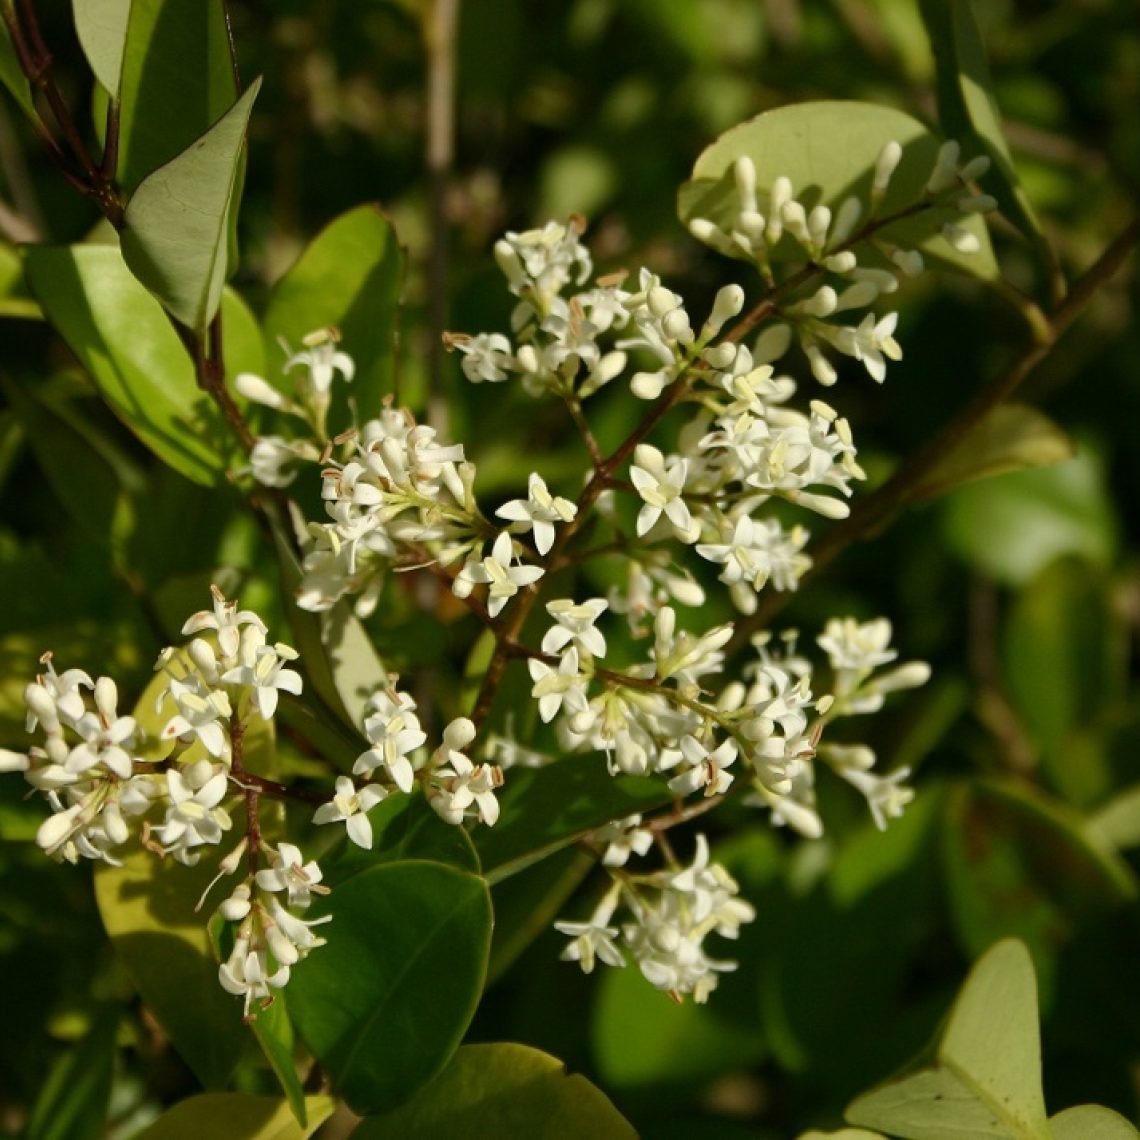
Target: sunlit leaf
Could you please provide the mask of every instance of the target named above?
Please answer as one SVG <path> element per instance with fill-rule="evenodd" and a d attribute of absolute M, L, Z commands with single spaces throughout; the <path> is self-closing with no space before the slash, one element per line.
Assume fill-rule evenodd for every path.
<path fill-rule="evenodd" d="M 73 0 L 73 13 L 77 36 L 92 71 L 104 90 L 114 96 L 118 94 L 128 25 L 131 13 L 132 0 Z"/>
<path fill-rule="evenodd" d="M 226 113 L 238 96 L 224 0 L 132 0 L 123 56 L 120 81 L 121 117 L 117 181 L 130 192 L 148 175 L 186 149 Z"/>
<path fill-rule="evenodd" d="M 809 208 L 820 202 L 834 210 L 850 194 L 867 202 L 874 164 L 884 145 L 893 140 L 903 146 L 903 156 L 877 213 L 882 218 L 919 200 L 934 165 L 941 142 L 917 120 L 897 110 L 867 103 L 828 101 L 797 104 L 766 112 L 726 132 L 699 156 L 691 180 L 682 185 L 678 201 L 678 213 L 685 224 L 696 217 L 709 219 L 728 232 L 739 208 L 732 167 L 738 157 L 751 156 L 756 169 L 761 214 L 767 212 L 767 190 L 779 175 L 791 179 L 796 196 Z M 998 271 L 984 223 L 977 215 L 960 222 L 978 238 L 981 248 L 976 254 L 958 254 L 939 233 L 944 222 L 961 220 L 955 209 L 940 206 L 926 209 L 879 230 L 877 236 L 905 247 L 917 247 L 925 256 L 983 278 L 993 278 Z M 772 252 L 776 259 L 804 257 L 801 248 L 785 236 Z"/>
<path fill-rule="evenodd" d="M 192 1097 L 173 1106 L 140 1135 L 139 1140 L 201 1140 L 205 1137 L 227 1138 L 240 1136 L 244 1140 L 307 1140 L 336 1109 L 335 1099 L 324 1095 L 306 1098 L 308 1124 L 304 1127 L 298 1124 L 286 1102 L 281 1099 L 235 1093 L 208 1093 Z"/>
<path fill-rule="evenodd" d="M 284 362 L 279 338 L 298 350 L 302 336 L 326 326 L 340 330 L 343 347 L 356 362 L 356 374 L 346 392 L 359 410 L 360 423 L 379 414 L 382 398 L 393 391 L 395 371 L 395 338 L 405 259 L 388 218 L 374 205 L 361 205 L 334 219 L 312 241 L 289 271 L 276 283 L 270 298 L 264 324 L 271 383 L 285 385 L 278 368 Z M 335 391 L 331 423 L 340 427 L 347 411 L 346 396 Z"/>
<path fill-rule="evenodd" d="M 192 363 L 162 309 L 128 270 L 118 249 L 109 245 L 32 246 L 25 251 L 29 282 L 52 323 L 92 377 L 113 412 L 159 457 L 193 481 L 209 486 L 221 481 L 228 466 L 237 462 L 236 443 L 220 412 L 196 383 Z M 235 320 L 224 320 L 227 346 L 234 347 L 229 328 L 248 329 L 248 311 L 239 302 L 226 300 L 223 312 Z M 243 344 L 230 363 L 250 357 L 250 349 Z"/>
<path fill-rule="evenodd" d="M 499 1140 L 504 1137 L 525 1137 L 529 1140 L 558 1140 L 569 1136 L 589 1137 L 593 1140 L 631 1140 L 637 1134 L 601 1091 L 581 1076 L 568 1074 L 564 1065 L 546 1053 L 520 1044 L 484 1044 L 463 1046 L 443 1072 L 407 1104 L 393 1112 L 364 1120 L 352 1134 L 358 1140 L 401 1140 L 413 1136 L 420 1140 Z"/>
<path fill-rule="evenodd" d="M 303 1126 L 309 1123 L 306 1098 L 296 1068 L 294 1053 L 294 1030 L 288 1014 L 288 994 L 286 990 L 276 995 L 272 1003 L 257 1010 L 250 1024 L 251 1029 L 280 1084 L 296 1121 Z"/>
<path fill-rule="evenodd" d="M 984 43 L 970 0 L 920 0 L 920 7 L 935 58 L 939 115 L 942 127 L 948 135 L 969 148 L 972 143 L 991 158 L 991 171 L 981 180 L 983 187 L 994 195 L 1007 217 L 1033 240 L 1041 236 L 1041 228 L 1030 202 L 1018 178 L 1002 128 L 1000 115 L 994 95 Z"/>
<path fill-rule="evenodd" d="M 1135 1140 L 1138 1134 L 1136 1127 L 1114 1111 L 1099 1105 L 1082 1105 L 1069 1108 L 1050 1118 L 1049 1125 L 1052 1131 L 1052 1140 Z"/>
<path fill-rule="evenodd" d="M 1037 998 L 1032 963 L 1024 946 L 1010 939 L 991 948 L 975 966 L 957 999 L 940 1046 L 935 1066 L 889 1083 L 854 1100 L 845 1115 L 852 1124 L 880 1129 L 908 1140 L 956 1140 L 964 1136 L 1010 1140 L 1049 1140 L 1041 1083 Z"/>
<path fill-rule="evenodd" d="M 201 336 L 218 309 L 227 272 L 227 229 L 229 214 L 236 206 L 234 193 L 250 112 L 261 86 L 258 78 L 223 117 L 185 150 L 142 180 L 127 206 L 121 239 L 123 256 L 131 271 L 178 321 Z"/>
<path fill-rule="evenodd" d="M 1075 451 L 1071 438 L 1043 413 L 1028 405 L 1008 404 L 997 407 L 932 468 L 925 472 L 910 493 L 918 500 L 937 497 L 964 483 L 1023 469 L 1048 466 L 1073 458 Z"/>
<path fill-rule="evenodd" d="M 459 1044 L 477 1005 L 485 974 L 491 930 L 491 908 L 486 884 L 478 877 L 438 863 L 414 860 L 382 864 L 348 879 L 311 907 L 309 918 L 331 913 L 334 919 L 320 930 L 328 942 L 295 966 L 289 985 L 289 1010 L 300 1035 L 351 1109 L 362 1114 L 384 1111 L 403 1101 L 441 1071 Z"/>

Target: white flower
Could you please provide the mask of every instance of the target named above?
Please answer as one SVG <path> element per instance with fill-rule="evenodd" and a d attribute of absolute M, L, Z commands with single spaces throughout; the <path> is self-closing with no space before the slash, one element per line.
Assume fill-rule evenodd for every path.
<path fill-rule="evenodd" d="M 314 860 L 304 864 L 300 850 L 293 844 L 280 842 L 272 856 L 274 866 L 258 871 L 256 875 L 257 884 L 263 890 L 271 892 L 286 891 L 288 906 L 303 908 L 311 904 L 311 893 L 325 893 L 328 889 L 319 886 L 323 876 L 320 868 Z"/>
<path fill-rule="evenodd" d="M 266 937 L 274 956 L 281 965 L 291 966 L 308 955 L 311 950 L 326 944 L 326 940 L 314 934 L 311 927 L 332 921 L 332 914 L 306 921 L 288 912 L 275 897 L 270 897 L 266 906 L 267 916 Z"/>
<path fill-rule="evenodd" d="M 288 372 L 299 365 L 306 366 L 308 370 L 308 382 L 314 395 L 326 396 L 330 389 L 334 378 L 338 371 L 347 382 L 353 380 L 355 369 L 354 362 L 350 356 L 336 347 L 340 337 L 332 330 L 319 330 L 302 338 L 305 349 L 289 356 L 284 365 L 284 371 Z"/>
<path fill-rule="evenodd" d="M 236 602 L 227 601 L 217 586 L 210 586 L 214 600 L 213 611 L 201 611 L 191 616 L 185 623 L 181 631 L 183 635 L 190 635 L 207 629 L 216 631 L 219 646 L 223 657 L 231 658 L 236 655 L 239 647 L 240 629 L 241 625 L 251 625 L 260 630 L 262 634 L 267 633 L 267 628 L 259 617 L 251 611 L 238 611 Z"/>
<path fill-rule="evenodd" d="M 653 842 L 652 832 L 639 826 L 642 818 L 640 814 L 635 814 L 609 824 L 594 833 L 594 840 L 607 844 L 602 861 L 603 865 L 609 867 L 618 867 L 626 865 L 632 853 L 643 857 L 649 850 Z"/>
<path fill-rule="evenodd" d="M 239 664 L 222 675 L 222 683 L 246 685 L 252 687 L 255 702 L 262 719 L 270 720 L 276 711 L 279 690 L 298 696 L 302 690 L 302 678 L 296 671 L 286 668 L 286 663 L 297 659 L 299 655 L 294 649 L 281 643 L 271 646 L 264 644 L 264 635 L 252 625 L 242 635 L 238 655 Z"/>
<path fill-rule="evenodd" d="M 559 955 L 562 960 L 579 962 L 584 973 L 588 974 L 593 971 L 596 960 L 615 967 L 625 966 L 624 957 L 616 942 L 619 933 L 617 928 L 608 925 L 616 906 L 618 894 L 615 887 L 603 899 L 587 922 L 576 922 L 560 921 L 554 923 L 554 929 L 572 939 Z"/>
<path fill-rule="evenodd" d="M 110 677 L 100 677 L 94 687 L 95 712 L 86 712 L 75 722 L 74 729 L 83 739 L 69 754 L 64 766 L 69 773 L 80 775 L 100 765 L 123 780 L 129 779 L 133 771 L 134 759 L 130 752 L 135 746 L 138 730 L 135 718 L 128 716 L 119 717 L 117 713 L 117 687 Z"/>
<path fill-rule="evenodd" d="M 550 628 L 543 637 L 542 652 L 556 654 L 572 642 L 584 653 L 596 657 L 604 657 L 607 648 L 605 637 L 595 626 L 597 620 L 608 607 L 608 602 L 602 598 L 592 598 L 577 604 L 570 599 L 556 599 L 546 604 L 547 612 L 559 623 Z"/>
<path fill-rule="evenodd" d="M 854 618 L 828 620 L 823 634 L 817 639 L 820 646 L 828 655 L 834 670 L 858 672 L 868 671 L 893 660 L 897 657 L 897 651 L 890 648 L 892 631 L 890 622 L 885 617 L 861 624 Z"/>
<path fill-rule="evenodd" d="M 892 335 L 897 325 L 898 313 L 890 313 L 876 322 L 874 314 L 868 314 L 857 328 L 836 330 L 836 335 L 833 339 L 836 348 L 862 362 L 873 379 L 881 384 L 885 378 L 886 370 L 885 358 L 897 361 L 902 358 L 902 349 Z"/>
<path fill-rule="evenodd" d="M 880 830 L 886 830 L 888 818 L 900 818 L 906 805 L 914 799 L 915 793 L 913 788 L 903 786 L 911 771 L 909 767 L 900 768 L 883 778 L 854 767 L 840 768 L 840 775 L 856 788 L 866 798 L 876 826 Z"/>
<path fill-rule="evenodd" d="M 508 373 L 516 368 L 512 346 L 507 337 L 498 333 L 469 336 L 452 335 L 446 338 L 448 348 L 457 348 L 463 355 L 461 366 L 465 376 L 471 383 L 506 381 Z"/>
<path fill-rule="evenodd" d="M 219 806 L 227 792 L 228 779 L 225 769 L 202 760 L 180 770 L 173 768 L 167 770 L 166 777 L 169 802 L 163 824 L 155 830 L 159 842 L 181 862 L 191 865 L 200 857 L 193 849 L 200 846 L 217 844 L 232 825 L 229 815 Z"/>
<path fill-rule="evenodd" d="M 454 581 L 453 592 L 459 597 L 465 597 L 469 595 L 473 586 L 477 584 L 489 584 L 488 611 L 491 617 L 498 616 L 508 600 L 516 594 L 520 588 L 529 586 L 544 575 L 542 567 L 526 565 L 512 565 L 513 545 L 509 532 L 502 530 L 493 545 L 491 555 L 480 560 L 473 557 L 466 562 Z"/>
<path fill-rule="evenodd" d="M 581 713 L 587 708 L 586 689 L 588 678 L 580 673 L 577 650 L 573 645 L 562 656 L 557 671 L 543 661 L 529 657 L 527 664 L 533 682 L 532 695 L 538 702 L 540 716 L 544 723 L 549 723 L 557 714 L 564 704 L 570 713 Z"/>
<path fill-rule="evenodd" d="M 366 813 L 385 798 L 387 793 L 381 786 L 374 784 L 368 785 L 358 791 L 349 777 L 339 776 L 335 785 L 336 792 L 332 801 L 317 808 L 312 821 L 318 825 L 344 821 L 349 839 L 359 847 L 371 849 L 373 841 L 372 827 Z"/>
<path fill-rule="evenodd" d="M 414 768 L 408 756 L 425 743 L 427 738 L 414 711 L 415 703 L 407 693 L 381 693 L 373 694 L 370 705 L 375 711 L 365 718 L 365 735 L 375 746 L 359 756 L 354 765 L 353 774 L 369 776 L 378 768 L 383 768 L 398 788 L 406 794 L 411 791 L 414 781 Z"/>
<path fill-rule="evenodd" d="M 468 746 L 475 737 L 475 726 L 468 718 L 457 718 L 448 725 L 443 734 L 443 743 L 433 756 L 436 767 L 432 774 L 431 805 L 446 822 L 459 826 L 470 808 L 474 807 L 478 818 L 490 827 L 499 816 L 499 805 L 494 793 L 504 783 L 501 769 L 489 764 L 476 765 L 460 750 Z"/>
<path fill-rule="evenodd" d="M 251 1002 L 256 1001 L 267 1001 L 272 998 L 271 989 L 282 989 L 290 979 L 289 965 L 282 965 L 274 972 L 270 972 L 267 947 L 263 946 L 251 950 L 249 936 L 239 936 L 228 960 L 219 966 L 219 982 L 228 993 L 244 997 L 244 1015 L 248 1021 Z"/>
<path fill-rule="evenodd" d="M 547 554 L 553 544 L 555 535 L 554 522 L 571 522 L 577 512 L 576 504 L 564 498 L 553 496 L 541 476 L 532 472 L 528 482 L 528 498 L 512 500 L 499 508 L 495 513 L 499 517 L 513 522 L 525 524 L 524 529 L 533 529 L 536 548 L 541 555 Z"/>
<path fill-rule="evenodd" d="M 688 766 L 687 770 L 669 781 L 668 788 L 679 796 L 686 796 L 703 787 L 705 796 L 724 794 L 733 781 L 733 775 L 724 770 L 732 765 L 737 756 L 737 744 L 731 737 L 727 738 L 712 752 L 694 736 L 688 735 L 680 739 L 679 750 Z"/>
<path fill-rule="evenodd" d="M 185 680 L 172 678 L 160 697 L 160 702 L 167 694 L 173 699 L 179 711 L 165 726 L 161 735 L 163 740 L 180 739 L 196 736 L 211 755 L 220 758 L 228 758 L 230 742 L 227 729 L 219 722 L 228 720 L 233 715 L 229 699 L 224 691 L 209 689 L 196 674 Z"/>
<path fill-rule="evenodd" d="M 699 534 L 699 527 L 695 527 L 691 515 L 682 495 L 688 470 L 688 459 L 673 457 L 668 464 L 659 449 L 647 444 L 639 444 L 635 451 L 635 462 L 630 469 L 630 477 L 644 503 L 638 515 L 636 530 L 639 537 L 646 534 L 664 513 L 673 526 L 678 538 L 686 542 L 694 542 Z"/>

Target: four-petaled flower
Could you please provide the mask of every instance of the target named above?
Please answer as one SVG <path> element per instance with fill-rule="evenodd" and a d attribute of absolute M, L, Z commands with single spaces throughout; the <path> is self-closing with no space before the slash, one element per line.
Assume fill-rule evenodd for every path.
<path fill-rule="evenodd" d="M 540 474 L 531 473 L 528 484 L 528 498 L 509 501 L 495 511 L 498 517 L 525 525 L 523 529 L 533 529 L 535 545 L 539 554 L 546 555 L 553 545 L 555 535 L 554 522 L 568 523 L 577 515 L 577 506 L 570 500 L 552 495 Z"/>
<path fill-rule="evenodd" d="M 682 496 L 688 471 L 688 459 L 674 457 L 667 463 L 660 450 L 648 444 L 639 444 L 635 451 L 635 462 L 630 469 L 631 480 L 644 503 L 638 515 L 636 529 L 639 537 L 645 535 L 657 522 L 663 512 L 678 536 L 684 542 L 694 542 L 699 535 L 699 531 Z"/>
<path fill-rule="evenodd" d="M 530 565 L 513 565 L 513 544 L 509 532 L 503 530 L 495 540 L 490 556 L 479 559 L 472 558 L 467 561 L 454 580 L 453 591 L 458 597 L 465 597 L 469 595 L 473 586 L 479 584 L 489 584 L 488 603 L 488 614 L 493 617 L 497 616 L 508 600 L 516 594 L 520 588 L 529 586 L 543 576 L 544 571 L 541 567 Z"/>
<path fill-rule="evenodd" d="M 380 785 L 371 784 L 357 790 L 349 777 L 340 775 L 335 782 L 336 791 L 332 801 L 318 807 L 312 821 L 318 825 L 344 821 L 350 841 L 365 849 L 371 849 L 373 841 L 372 827 L 366 813 L 385 798 L 388 793 Z"/>

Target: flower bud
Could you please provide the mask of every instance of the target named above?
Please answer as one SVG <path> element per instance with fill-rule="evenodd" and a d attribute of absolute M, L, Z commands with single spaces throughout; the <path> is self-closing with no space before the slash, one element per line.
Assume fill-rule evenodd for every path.
<path fill-rule="evenodd" d="M 756 175 L 755 166 L 750 156 L 744 155 L 736 159 L 733 168 L 734 179 L 741 206 L 741 212 L 757 211 L 756 195 Z"/>
<path fill-rule="evenodd" d="M 233 381 L 234 387 L 238 394 L 250 401 L 256 403 L 276 409 L 281 409 L 287 407 L 289 403 L 285 396 L 259 376 L 251 373 L 239 373 Z"/>
<path fill-rule="evenodd" d="M 888 187 L 892 176 L 902 158 L 902 146 L 896 141 L 892 140 L 883 147 L 876 161 L 871 191 L 871 199 L 873 203 L 877 203 L 885 193 Z"/>
<path fill-rule="evenodd" d="M 959 144 L 954 140 L 949 140 L 940 147 L 934 168 L 924 190 L 927 195 L 937 195 L 957 182 L 957 165 L 960 152 Z"/>

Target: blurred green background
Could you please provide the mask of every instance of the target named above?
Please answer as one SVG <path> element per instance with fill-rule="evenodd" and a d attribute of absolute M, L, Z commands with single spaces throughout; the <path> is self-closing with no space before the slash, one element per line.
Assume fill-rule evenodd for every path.
<path fill-rule="evenodd" d="M 1140 364 L 1136 271 L 1125 268 L 1031 378 L 1023 392 L 1074 436 L 1078 456 L 1064 465 L 973 484 L 912 514 L 847 555 L 780 616 L 812 637 L 830 615 L 891 616 L 903 657 L 930 660 L 935 679 L 866 726 L 885 766 L 914 765 L 919 799 L 885 836 L 873 830 L 856 795 L 821 783 L 826 839 L 798 842 L 736 806 L 717 813 L 713 844 L 759 910 L 735 951 L 742 963 L 705 1008 L 673 1005 L 628 970 L 587 979 L 556 959 L 560 938 L 543 933 L 489 989 L 469 1039 L 521 1041 L 547 1049 L 598 1082 L 647 1137 L 787 1137 L 808 1126 L 836 1126 L 849 1097 L 890 1074 L 929 1040 L 972 961 L 997 938 L 1014 933 L 1030 945 L 1041 984 L 1047 1107 L 1097 1100 L 1135 1119 L 1140 1091 L 1140 915 L 1135 876 L 1140 838 L 1140 705 L 1137 701 Z M 511 305 L 489 253 L 497 234 L 577 211 L 587 216 L 599 271 L 650 265 L 699 312 L 742 269 L 700 248 L 675 220 L 675 193 L 702 147 L 743 118 L 802 99 L 849 98 L 889 103 L 933 122 L 932 59 L 914 0 L 463 0 L 456 44 L 456 154 L 444 196 L 450 248 L 445 327 L 474 333 L 506 328 Z M 0 252 L 0 746 L 23 749 L 21 690 L 47 647 L 60 663 L 115 674 L 125 695 L 141 692 L 155 655 L 225 565 L 227 587 L 283 625 L 271 556 L 234 491 L 201 489 L 157 465 L 104 409 L 49 328 L 26 315 L 10 240 Z M 430 187 L 424 172 L 426 67 L 421 4 L 357 0 L 234 1 L 230 8 L 242 78 L 266 77 L 253 117 L 238 287 L 254 305 L 321 225 L 364 199 L 382 202 L 410 251 L 400 358 L 400 397 L 423 409 L 429 402 Z M 1007 132 L 1023 182 L 1068 273 L 1076 275 L 1128 221 L 1140 196 L 1140 23 L 1131 0 L 1031 3 L 978 4 Z M 121 1008 L 110 1136 L 128 1136 L 160 1107 L 193 1091 L 194 1080 L 135 1001 L 102 936 L 86 869 L 48 866 L 31 843 L 40 815 L 13 778 L 0 784 L 0 1128 L 19 1132 L 46 1081 L 109 1008 Z M 851 421 L 873 483 L 1027 344 L 1018 313 L 977 281 L 928 276 L 900 294 L 902 361 L 879 389 L 850 361 L 830 399 Z M 506 422 L 523 422 L 551 480 L 572 486 L 582 461 L 557 409 L 535 404 L 507 386 L 470 388 L 449 358 L 438 385 L 453 436 L 467 441 L 491 497 L 522 484 L 531 463 L 517 439 L 494 434 Z M 55 174 L 10 104 L 0 115 L 0 191 L 40 240 L 78 241 L 96 216 Z M 406 674 L 442 651 L 442 686 L 457 679 L 471 627 L 420 625 L 399 611 L 372 622 L 386 659 Z M 90 122 L 88 80 L 64 5 L 41 5 L 66 93 Z M 547 923 L 569 855 L 496 900 Z M 1007 281 L 1041 299 L 1045 291 L 1031 252 L 999 221 L 993 235 Z M 623 400 L 606 400 L 606 437 L 621 435 Z M 107 513 L 88 509 L 101 488 L 112 498 Z"/>

